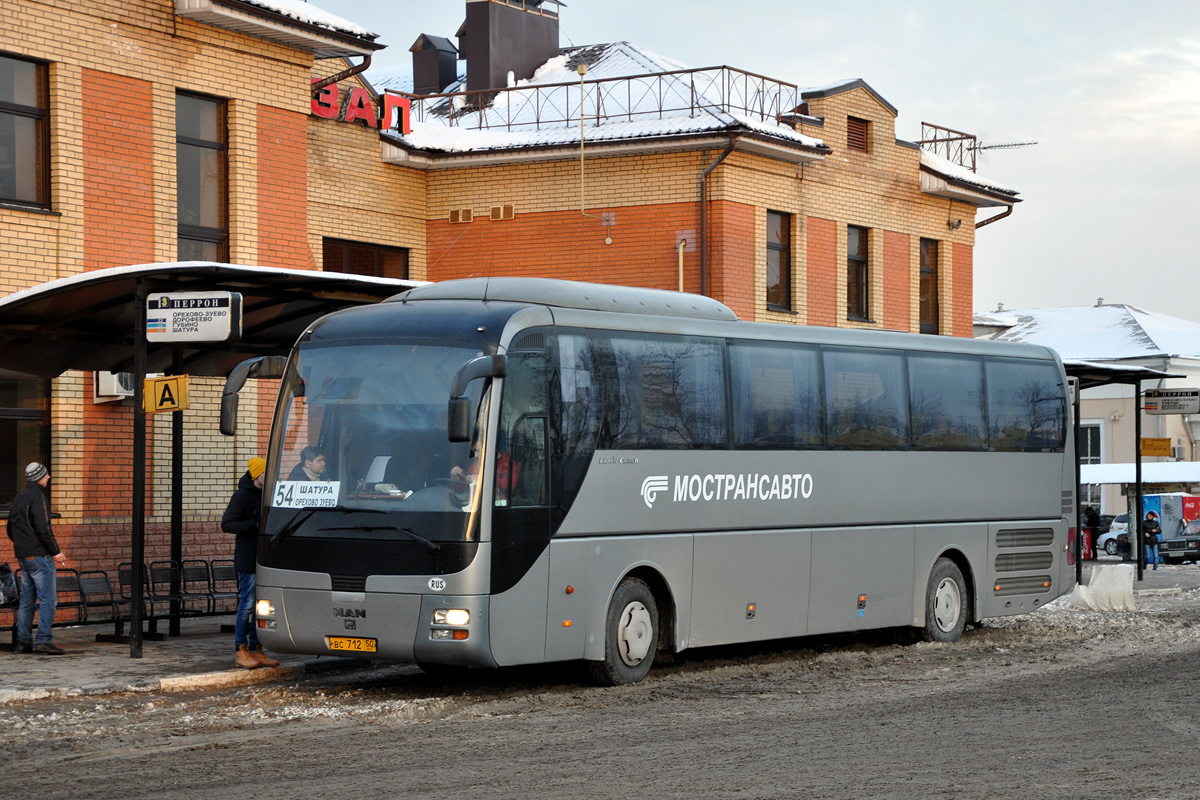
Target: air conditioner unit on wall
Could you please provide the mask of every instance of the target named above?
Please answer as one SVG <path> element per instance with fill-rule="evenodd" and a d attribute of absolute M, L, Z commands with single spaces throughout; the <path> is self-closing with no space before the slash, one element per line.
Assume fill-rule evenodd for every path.
<path fill-rule="evenodd" d="M 1173 446 L 1172 451 L 1173 457 L 1178 461 L 1182 461 L 1186 459 L 1186 454 L 1184 446 Z"/>
<path fill-rule="evenodd" d="M 93 376 L 94 403 L 100 403 L 116 402 L 129 397 L 134 397 L 134 375 L 128 372 L 114 373 L 105 371 L 96 371 Z"/>

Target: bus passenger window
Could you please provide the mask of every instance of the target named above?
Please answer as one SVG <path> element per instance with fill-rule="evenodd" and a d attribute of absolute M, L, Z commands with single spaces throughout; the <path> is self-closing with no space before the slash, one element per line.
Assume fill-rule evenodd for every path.
<path fill-rule="evenodd" d="M 909 428 L 904 358 L 900 352 L 877 350 L 824 348 L 827 424 L 829 446 L 834 449 L 865 450 L 901 449 L 908 445 Z"/>
<path fill-rule="evenodd" d="M 791 343 L 755 342 L 731 342 L 729 347 L 732 381 L 734 443 L 736 447 L 748 449 L 809 449 L 821 447 L 823 415 L 820 393 L 821 382 L 817 349 L 813 346 Z"/>
<path fill-rule="evenodd" d="M 924 450 L 982 450 L 988 445 L 984 419 L 983 366 L 980 358 L 945 354 L 910 353 L 908 358 L 913 447 Z"/>
<path fill-rule="evenodd" d="M 990 359 L 986 365 L 990 445 L 993 449 L 1003 451 L 1044 452 L 1060 452 L 1064 449 L 1066 430 L 1066 395 L 1056 367 L 1052 362 L 1012 359 Z"/>

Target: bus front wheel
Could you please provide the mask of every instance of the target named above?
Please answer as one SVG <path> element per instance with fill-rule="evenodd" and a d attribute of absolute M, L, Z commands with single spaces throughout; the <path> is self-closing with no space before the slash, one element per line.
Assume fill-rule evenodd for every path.
<path fill-rule="evenodd" d="M 957 642 L 965 629 L 967 593 L 964 577 L 958 566 L 950 559 L 940 557 L 935 564 L 929 578 L 926 597 L 925 623 L 921 633 L 926 641 L 946 642 Z"/>
<path fill-rule="evenodd" d="M 606 617 L 604 660 L 588 663 L 589 669 L 595 682 L 609 686 L 636 683 L 646 676 L 654 659 L 657 646 L 659 623 L 657 605 L 651 591 L 646 583 L 636 578 L 626 578 L 620 583 L 611 600 Z"/>

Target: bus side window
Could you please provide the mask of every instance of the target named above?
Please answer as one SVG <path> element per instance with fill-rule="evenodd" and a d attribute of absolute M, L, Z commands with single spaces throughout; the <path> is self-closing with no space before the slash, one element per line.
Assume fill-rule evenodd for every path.
<path fill-rule="evenodd" d="M 986 365 L 988 396 L 989 435 L 992 448 L 999 451 L 1058 452 L 1064 449 L 1066 430 L 1066 394 L 1056 367 L 1051 362 L 1014 359 L 989 359 Z"/>
<path fill-rule="evenodd" d="M 853 349 L 828 347 L 824 349 L 824 359 L 828 440 L 831 449 L 865 450 L 903 449 L 909 444 L 909 419 L 905 364 L 901 352 L 860 348 Z"/>

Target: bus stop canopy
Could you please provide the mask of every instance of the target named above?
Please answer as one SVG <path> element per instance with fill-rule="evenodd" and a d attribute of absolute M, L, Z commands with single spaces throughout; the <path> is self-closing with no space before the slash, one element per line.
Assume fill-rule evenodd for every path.
<path fill-rule="evenodd" d="M 286 355 L 306 326 L 319 317 L 343 307 L 375 303 L 425 282 L 315 271 L 233 265 L 210 262 L 179 262 L 117 267 L 83 273 L 37 285 L 0 299 L 0 368 L 52 378 L 70 369 L 127 372 L 132 370 L 138 313 L 135 297 L 140 282 L 144 292 L 228 291 L 242 294 L 242 333 L 239 341 L 226 342 L 148 343 L 146 372 L 171 372 L 178 348 L 185 374 L 224 377 L 243 359 L 263 355 Z"/>

